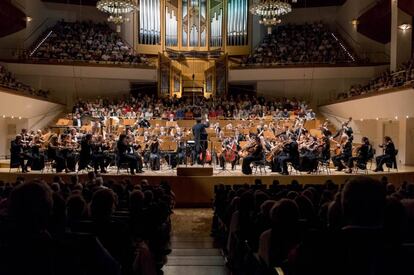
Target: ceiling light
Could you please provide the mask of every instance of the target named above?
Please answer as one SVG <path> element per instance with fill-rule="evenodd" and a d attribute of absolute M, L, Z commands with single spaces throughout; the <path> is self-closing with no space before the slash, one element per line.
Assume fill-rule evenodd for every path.
<path fill-rule="evenodd" d="M 25 18 L 26 22 L 30 22 L 34 19 L 32 17 L 28 16 Z"/>
<path fill-rule="evenodd" d="M 272 27 L 277 25 L 281 23 L 281 17 L 291 12 L 292 8 L 290 2 L 296 3 L 294 1 L 286 0 L 255 0 L 250 9 L 250 13 L 259 17 L 259 23 L 267 27 L 268 29 L 268 34 L 272 34 Z"/>

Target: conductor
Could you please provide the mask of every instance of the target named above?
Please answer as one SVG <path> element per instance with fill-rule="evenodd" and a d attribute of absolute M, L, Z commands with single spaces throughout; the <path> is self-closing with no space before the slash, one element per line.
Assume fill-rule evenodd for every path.
<path fill-rule="evenodd" d="M 206 152 L 208 145 L 208 135 L 206 131 L 206 130 L 210 125 L 207 115 L 206 116 L 204 121 L 202 121 L 201 117 L 197 118 L 196 119 L 196 124 L 193 126 L 192 131 L 194 137 L 195 147 L 193 153 L 193 164 L 197 158 L 197 164 L 204 164 L 206 159 Z M 201 158 L 199 157 L 200 155 L 201 153 Z"/>

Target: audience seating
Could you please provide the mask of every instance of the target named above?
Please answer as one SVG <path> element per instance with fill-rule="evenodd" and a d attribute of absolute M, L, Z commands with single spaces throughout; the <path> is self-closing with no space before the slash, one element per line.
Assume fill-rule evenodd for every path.
<path fill-rule="evenodd" d="M 169 242 L 171 229 L 170 220 L 171 208 L 174 204 L 174 195 L 165 181 L 157 186 L 150 186 L 145 179 L 137 186 L 127 180 L 103 182 L 100 176 L 90 172 L 87 181 L 79 183 L 77 175 L 73 175 L 70 182 L 65 182 L 57 175 L 50 184 L 40 180 L 24 183 L 21 177 L 14 183 L 0 183 L 0 262 L 1 274 L 83 274 L 87 275 L 91 274 L 117 275 L 122 274 L 146 274 L 153 275 L 160 274 L 166 255 L 170 253 Z"/>

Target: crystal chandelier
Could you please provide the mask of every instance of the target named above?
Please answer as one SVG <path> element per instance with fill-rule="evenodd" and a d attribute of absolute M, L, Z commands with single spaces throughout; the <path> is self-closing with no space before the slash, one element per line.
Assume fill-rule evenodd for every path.
<path fill-rule="evenodd" d="M 108 14 L 109 14 L 108 21 L 115 24 L 118 32 L 121 30 L 121 25 L 125 22 L 130 21 L 126 16 L 126 14 L 136 11 L 138 7 L 134 0 L 99 0 L 96 5 L 97 9 Z"/>
<path fill-rule="evenodd" d="M 272 27 L 280 23 L 281 23 L 281 17 L 291 12 L 292 8 L 290 2 L 295 3 L 298 1 L 296 0 L 257 0 L 250 8 L 250 12 L 254 15 L 259 16 L 259 23 L 267 27 L 269 35 L 272 31 Z"/>

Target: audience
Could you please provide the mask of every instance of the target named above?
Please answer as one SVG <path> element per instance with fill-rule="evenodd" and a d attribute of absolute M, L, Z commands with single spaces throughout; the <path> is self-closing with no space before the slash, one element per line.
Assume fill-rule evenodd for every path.
<path fill-rule="evenodd" d="M 301 101 L 295 98 L 289 99 L 285 98 L 270 100 L 266 100 L 262 97 L 250 97 L 246 95 L 241 95 L 225 97 L 211 97 L 208 99 L 201 97 L 191 98 L 158 98 L 142 94 L 137 94 L 134 96 L 127 96 L 121 99 L 100 99 L 92 101 L 79 100 L 74 106 L 72 112 L 84 116 L 89 116 L 97 118 L 118 117 L 129 117 L 149 120 L 152 119 L 177 120 L 184 119 L 193 119 L 197 117 L 203 117 L 207 116 L 211 119 L 221 118 L 236 119 L 258 119 L 267 116 L 272 116 L 276 119 L 288 119 L 291 114 L 310 120 L 315 119 L 315 113 L 310 109 L 305 101 Z"/>
<path fill-rule="evenodd" d="M 388 70 L 384 72 L 379 76 L 371 80 L 365 85 L 355 85 L 351 86 L 348 92 L 342 92 L 337 95 L 337 99 L 343 99 L 347 98 L 361 95 L 369 93 L 372 93 L 402 86 L 412 84 L 414 79 L 414 70 L 413 66 L 414 64 L 414 60 L 410 60 L 400 66 L 396 72 L 391 72 Z"/>
<path fill-rule="evenodd" d="M 79 182 L 76 176 L 68 183 L 58 177 L 50 185 L 40 179 L 25 183 L 23 179 L 19 179 L 14 183 L 0 183 L 0 234 L 0 274 L 137 274 L 153 275 L 161 274 L 161 268 L 166 263 L 165 256 L 171 252 L 169 247 L 171 227 L 169 218 L 172 210 L 174 195 L 166 182 L 156 186 L 150 186 L 146 180 L 135 186 L 129 180 L 101 182 L 99 174 L 90 173 L 87 182 Z M 57 184 L 59 188 L 51 188 Z"/>
<path fill-rule="evenodd" d="M 299 25 L 293 24 L 288 24 L 279 26 L 274 29 L 271 35 L 266 36 L 254 50 L 252 54 L 245 58 L 241 63 L 245 65 L 253 64 L 266 65 L 291 64 L 321 64 L 325 63 L 330 64 L 355 62 L 354 58 L 343 46 L 336 36 L 325 27 L 320 21 L 316 23 Z"/>
<path fill-rule="evenodd" d="M 12 73 L 7 71 L 6 68 L 0 65 L 0 86 L 10 89 L 23 92 L 28 94 L 47 98 L 49 95 L 49 91 L 39 90 L 34 89 L 30 86 L 18 81 L 12 74 Z"/>
<path fill-rule="evenodd" d="M 391 189 L 385 177 L 380 181 L 367 177 L 354 177 L 341 187 L 328 180 L 325 185 L 309 185 L 305 186 L 293 181 L 291 185 L 281 186 L 276 180 L 270 187 L 257 182 L 253 185 L 215 185 L 215 199 L 214 203 L 215 215 L 212 232 L 217 239 L 222 242 L 228 262 L 233 274 L 274 274 L 274 267 L 280 268 L 287 274 L 316 274 L 320 275 L 339 274 L 412 274 L 413 268 L 407 260 L 414 253 L 405 243 L 413 240 L 412 223 L 412 217 L 407 215 L 412 211 L 413 184 L 404 184 L 398 188 Z M 259 195 L 267 200 L 259 199 L 260 207 L 254 207 L 254 198 Z M 260 229 L 259 235 L 254 229 Z M 266 214 L 267 218 L 262 217 Z"/>
<path fill-rule="evenodd" d="M 145 56 L 135 54 L 132 48 L 128 45 L 120 38 L 119 34 L 114 31 L 105 23 L 95 23 L 90 21 L 86 22 L 66 22 L 62 20 L 57 23 L 52 29 L 52 33 L 35 51 L 31 58 L 37 60 L 77 61 L 86 62 L 99 62 L 125 64 L 138 64 L 142 63 L 146 64 L 147 60 Z"/>

